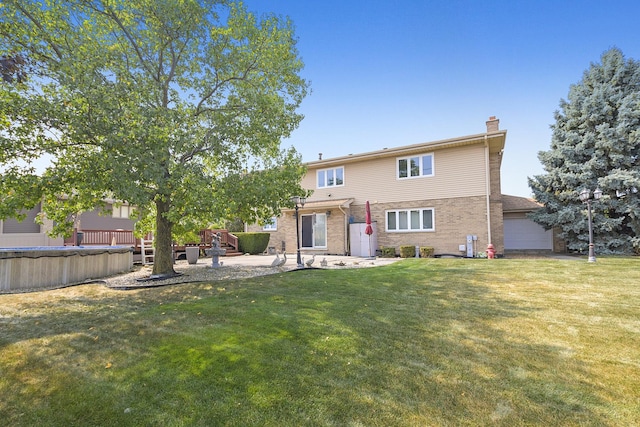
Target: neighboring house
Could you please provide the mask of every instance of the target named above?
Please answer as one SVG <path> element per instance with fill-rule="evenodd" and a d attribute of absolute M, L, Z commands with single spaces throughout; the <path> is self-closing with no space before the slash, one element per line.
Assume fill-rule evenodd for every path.
<path fill-rule="evenodd" d="M 37 206 L 25 212 L 26 216 L 24 220 L 20 221 L 10 218 L 4 220 L 0 220 L 0 247 L 8 248 L 9 247 L 30 247 L 53 246 L 63 246 L 63 238 L 50 238 L 47 234 L 53 227 L 53 222 L 49 220 L 45 219 L 41 225 L 34 221 L 41 210 L 41 206 L 39 203 Z"/>
<path fill-rule="evenodd" d="M 42 226 L 34 221 L 42 209 L 39 203 L 37 206 L 26 212 L 27 216 L 22 222 L 15 219 L 7 219 L 0 222 L 0 247 L 22 247 L 59 246 L 73 244 L 73 239 L 52 238 L 46 233 L 53 228 L 53 222 L 45 218 Z M 120 205 L 112 201 L 106 201 L 105 210 L 96 209 L 80 214 L 76 222 L 78 231 L 91 230 L 126 232 L 118 234 L 117 240 L 123 239 L 127 241 L 119 241 L 115 243 L 122 244 L 135 243 L 132 232 L 135 222 L 129 218 L 130 209 L 128 205 Z M 82 244 L 93 244 L 88 239 Z M 94 244 L 104 244 L 109 242 L 97 242 Z"/>
<path fill-rule="evenodd" d="M 59 246 L 101 246 L 113 244 L 132 247 L 134 252 L 134 261 L 142 261 L 146 254 L 150 258 L 152 244 L 148 236 L 145 244 L 147 249 L 144 255 L 142 241 L 134 236 L 134 229 L 135 221 L 131 217 L 134 208 L 126 203 L 119 203 L 113 200 L 104 200 L 104 207 L 81 213 L 76 218 L 73 233 L 68 237 L 50 238 L 47 233 L 53 228 L 53 222 L 45 218 L 43 226 L 37 224 L 35 220 L 42 210 L 40 204 L 26 212 L 26 217 L 22 222 L 11 218 L 0 222 L 0 248 Z M 197 245 L 202 249 L 210 248 L 213 234 L 219 232 L 228 257 L 239 254 L 237 237 L 226 230 L 200 230 L 200 242 L 189 243 L 188 246 Z M 177 245 L 173 247 L 177 260 L 185 255 L 185 247 Z"/>
<path fill-rule="evenodd" d="M 299 210 L 301 237 L 301 248 L 305 253 L 344 254 L 363 255 L 362 230 L 361 224 L 365 222 L 365 204 L 369 200 L 375 233 L 373 237 L 376 247 L 395 247 L 397 251 L 401 245 L 430 246 L 435 248 L 435 254 L 472 255 L 486 251 L 487 245 L 493 244 L 498 254 L 504 254 L 504 233 L 500 170 L 507 132 L 499 129 L 499 120 L 492 116 L 486 123 L 487 131 L 481 134 L 386 149 L 306 163 L 308 170 L 301 185 L 314 192 Z M 293 209 L 286 209 L 264 229 L 271 233 L 270 245 L 272 249 L 296 252 L 296 235 L 295 214 Z M 247 227 L 248 231 L 262 231 L 263 227 L 254 225 Z"/>

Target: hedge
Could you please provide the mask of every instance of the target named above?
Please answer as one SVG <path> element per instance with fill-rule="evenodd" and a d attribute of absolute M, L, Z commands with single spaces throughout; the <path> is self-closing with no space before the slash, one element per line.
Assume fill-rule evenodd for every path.
<path fill-rule="evenodd" d="M 401 245 L 400 248 L 400 257 L 404 258 L 408 258 L 415 257 L 415 246 L 411 245 Z"/>
<path fill-rule="evenodd" d="M 390 258 L 395 258 L 396 256 L 396 252 L 395 247 L 386 247 L 384 246 L 380 248 L 380 255 L 381 257 Z"/>
<path fill-rule="evenodd" d="M 235 232 L 237 233 L 232 233 L 238 237 L 238 241 L 239 251 L 243 253 L 248 253 L 254 255 L 263 253 L 266 249 L 268 245 L 270 237 L 270 233 L 264 232 Z"/>
<path fill-rule="evenodd" d="M 435 251 L 434 247 L 426 246 L 421 246 L 419 249 L 421 258 L 428 258 L 433 257 Z"/>

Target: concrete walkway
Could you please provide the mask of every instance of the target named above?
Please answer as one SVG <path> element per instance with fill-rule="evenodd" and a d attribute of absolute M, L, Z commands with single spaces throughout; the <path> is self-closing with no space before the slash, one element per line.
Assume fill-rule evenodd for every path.
<path fill-rule="evenodd" d="M 370 265 L 380 266 L 390 264 L 398 261 L 402 258 L 383 258 L 377 257 L 374 259 L 369 259 L 365 257 L 329 255 L 317 255 L 311 267 L 320 267 L 323 260 L 326 260 L 328 266 L 340 265 L 345 266 Z M 242 256 L 224 257 L 226 256 L 219 257 L 224 266 L 262 266 L 269 267 L 276 257 L 275 255 L 243 255 Z M 286 267 L 291 267 L 295 268 L 297 261 L 297 254 L 287 253 L 287 258 Z M 198 262 L 199 264 L 207 262 L 211 263 L 211 257 L 206 258 L 201 258 Z M 302 257 L 306 262 L 313 256 L 302 253 Z M 284 257 L 280 255 L 281 260 Z"/>
<path fill-rule="evenodd" d="M 324 259 L 329 267 L 336 266 L 378 266 L 387 265 L 401 260 L 404 258 L 388 258 L 376 257 L 372 260 L 365 257 L 331 255 L 317 255 L 311 267 L 321 267 L 321 261 Z M 248 267 L 269 267 L 275 258 L 275 255 L 243 255 L 239 256 L 227 257 L 223 256 L 218 259 L 225 266 Z M 533 257 L 519 256 L 514 255 L 505 257 L 507 259 L 529 258 L 534 259 L 546 258 L 564 260 L 580 260 L 581 258 L 577 256 L 558 254 L 547 254 Z M 289 269 L 296 267 L 297 257 L 296 253 L 287 253 L 287 261 L 285 267 Z M 198 265 L 211 264 L 211 257 L 199 258 Z M 306 254 L 302 254 L 303 262 L 310 259 L 312 255 Z M 281 260 L 283 255 L 280 255 Z"/>

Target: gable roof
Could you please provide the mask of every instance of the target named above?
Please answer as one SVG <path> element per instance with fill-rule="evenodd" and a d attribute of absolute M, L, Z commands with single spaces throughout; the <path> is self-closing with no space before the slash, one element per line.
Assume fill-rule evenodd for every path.
<path fill-rule="evenodd" d="M 343 164 L 387 157 L 398 157 L 411 155 L 439 149 L 478 144 L 488 144 L 491 153 L 499 152 L 504 149 L 507 130 L 500 130 L 491 132 L 448 139 L 390 148 L 357 154 L 351 154 L 344 156 L 322 160 L 317 160 L 304 163 L 310 168 L 317 168 L 328 167 Z"/>
<path fill-rule="evenodd" d="M 502 195 L 503 212 L 531 212 L 536 210 L 542 207 L 542 205 L 533 199 L 524 197 L 507 195 Z"/>

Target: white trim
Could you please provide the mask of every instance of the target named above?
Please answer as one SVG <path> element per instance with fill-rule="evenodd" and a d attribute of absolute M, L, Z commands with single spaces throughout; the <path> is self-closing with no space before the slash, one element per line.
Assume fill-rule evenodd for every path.
<path fill-rule="evenodd" d="M 392 233 L 405 233 L 428 232 L 435 232 L 435 208 L 431 207 L 418 207 L 414 208 L 393 209 L 385 210 L 385 232 Z M 399 223 L 398 214 L 401 212 L 407 212 L 407 226 L 410 227 L 410 211 L 419 211 L 420 228 L 416 229 L 406 228 L 408 229 L 401 229 L 397 228 L 393 229 L 389 229 L 389 213 L 396 212 L 396 227 L 399 227 L 398 221 Z M 431 217 L 432 227 L 427 229 L 423 228 L 423 211 L 431 211 Z"/>
<path fill-rule="evenodd" d="M 396 157 L 395 161 L 396 175 L 396 180 L 405 180 L 422 178 L 426 178 L 435 176 L 435 156 L 433 152 L 424 153 L 400 157 Z M 418 166 L 419 170 L 419 174 L 416 176 L 411 176 L 410 174 L 411 168 L 410 163 L 413 158 L 419 158 L 419 164 Z M 400 177 L 400 170 L 399 163 L 402 159 L 407 161 L 407 172 L 406 170 L 408 176 L 404 177 Z M 424 173 L 423 164 L 423 159 L 428 156 L 430 157 L 430 165 L 431 173 L 427 174 Z"/>
<path fill-rule="evenodd" d="M 345 185 L 345 166 L 335 166 L 335 167 L 319 169 L 316 170 L 315 184 L 317 189 L 324 189 L 337 187 L 341 187 Z M 330 185 L 327 184 L 326 171 L 334 171 L 334 184 Z M 335 184 L 335 180 L 337 179 L 336 175 L 336 170 L 342 169 L 342 184 Z M 321 172 L 325 172 L 324 179 L 324 185 L 322 186 L 319 185 L 319 175 Z"/>

